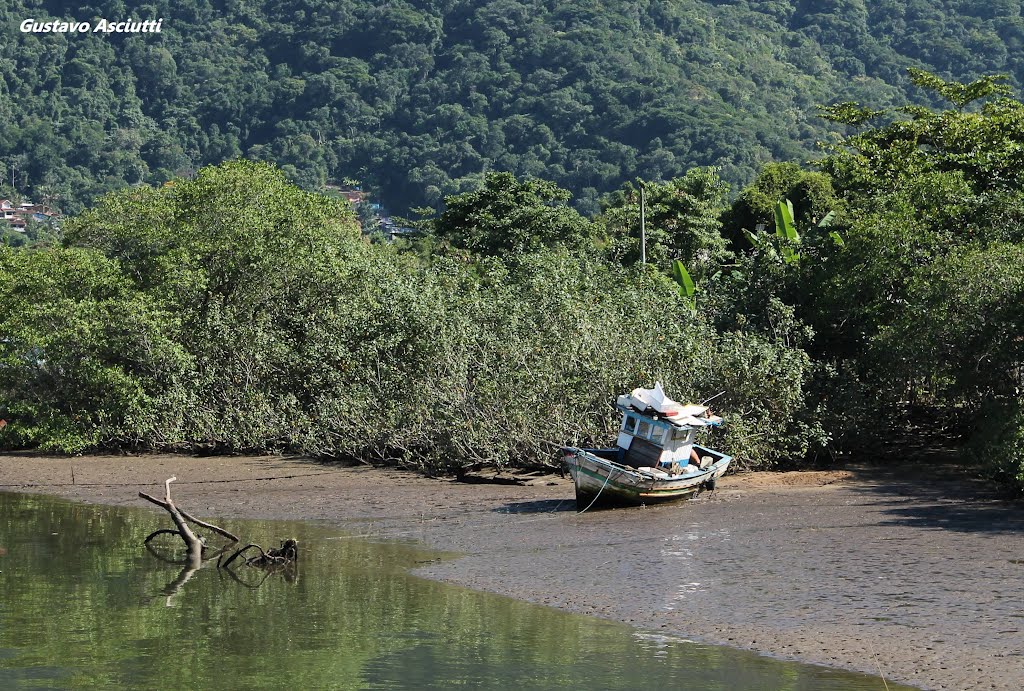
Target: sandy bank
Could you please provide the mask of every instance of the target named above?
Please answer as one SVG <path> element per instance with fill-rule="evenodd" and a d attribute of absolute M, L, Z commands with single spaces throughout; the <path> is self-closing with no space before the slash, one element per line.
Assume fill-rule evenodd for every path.
<path fill-rule="evenodd" d="M 687 503 L 576 514 L 571 483 L 544 479 L 532 486 L 470 485 L 394 471 L 330 466 L 296 459 L 252 457 L 106 456 L 69 459 L 0 455 L 0 490 L 44 493 L 90 502 L 144 507 L 136 492 L 155 491 L 166 477 L 178 476 L 174 495 L 184 507 L 206 516 L 329 520 L 372 538 L 414 539 L 466 556 L 423 569 L 423 575 L 575 611 L 611 618 L 696 639 L 757 650 L 783 658 L 847 668 L 934 689 L 1024 689 L 1024 512 L 1019 504 L 1002 503 L 970 485 L 860 470 L 726 477 L 716 494 Z"/>

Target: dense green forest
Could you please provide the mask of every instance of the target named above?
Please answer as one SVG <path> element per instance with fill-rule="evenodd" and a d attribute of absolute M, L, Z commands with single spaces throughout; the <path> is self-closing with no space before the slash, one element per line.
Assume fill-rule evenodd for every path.
<path fill-rule="evenodd" d="M 32 226 L 29 245 L 0 250 L 0 446 L 78 452 L 102 448 L 285 451 L 403 464 L 434 472 L 483 461 L 505 466 L 550 463 L 558 445 L 607 443 L 615 427 L 614 395 L 661 380 L 676 399 L 697 399 L 725 389 L 716 406 L 727 422 L 720 445 L 750 468 L 871 452 L 894 435 L 956 442 L 994 478 L 1024 488 L 1024 339 L 1024 105 L 1013 96 L 1024 79 L 1021 2 L 942 1 L 553 3 L 157 2 L 130 10 L 117 1 L 80 5 L 26 0 L 3 6 L 0 49 L 0 196 L 26 195 L 69 212 L 59 228 Z M 430 205 L 420 238 L 389 244 L 368 242 L 348 204 L 318 193 L 329 180 L 359 179 L 393 209 Z M 162 35 L 31 35 L 16 28 L 27 17 L 118 17 L 164 17 Z M 638 238 L 641 185 L 650 235 L 643 264 Z"/>
<path fill-rule="evenodd" d="M 0 415 L 10 422 L 0 430 L 0 444 L 73 452 L 99 448 L 151 449 L 280 450 L 449 470 L 480 461 L 512 466 L 551 463 L 561 443 L 606 440 L 617 426 L 611 401 L 631 384 L 661 380 L 682 399 L 724 387 L 739 407 L 729 426 L 730 444 L 746 465 L 754 466 L 805 453 L 820 427 L 806 416 L 803 390 L 813 371 L 807 354 L 795 346 L 803 330 L 783 303 L 772 302 L 773 330 L 718 328 L 712 311 L 691 309 L 660 270 L 609 258 L 607 232 L 566 205 L 568 194 L 553 185 L 494 173 L 483 189 L 452 199 L 430 238 L 407 248 L 365 241 L 345 204 L 295 188 L 270 164 L 239 161 L 203 169 L 196 179 L 114 193 L 67 224 L 61 246 L 0 249 Z M 719 223 L 708 216 L 687 233 L 715 244 Z M 512 214 L 524 240 L 510 244 L 500 231 Z"/>
<path fill-rule="evenodd" d="M 202 169 L 196 177 L 117 191 L 65 224 L 61 241 L 0 251 L 0 390 L 0 445 L 76 452 L 101 448 L 283 451 L 402 464 L 434 472 L 483 462 L 506 466 L 551 464 L 561 443 L 604 444 L 615 434 L 615 395 L 660 380 L 679 399 L 697 400 L 724 389 L 715 406 L 727 422 L 720 445 L 747 468 L 808 462 L 846 452 L 871 456 L 896 438 L 961 445 L 965 461 L 1016 488 L 1024 487 L 1024 413 L 1020 398 L 1024 358 L 1024 107 L 1000 76 L 959 84 L 913 69 L 908 78 L 945 105 L 934 109 L 911 105 L 883 111 L 846 103 L 827 109 L 828 118 L 855 131 L 833 145 L 814 168 L 790 162 L 769 164 L 733 199 L 715 168 L 694 168 L 669 181 L 635 181 L 605 198 L 601 213 L 589 219 L 571 206 L 571 194 L 552 182 L 491 172 L 478 189 L 446 198 L 444 211 L 423 222 L 424 236 L 392 244 L 367 241 L 346 203 L 300 189 L 269 163 L 240 160 Z M 648 264 L 639 260 L 639 186 L 648 200 Z"/>
<path fill-rule="evenodd" d="M 318 190 L 329 180 L 359 179 L 394 212 L 423 205 L 439 208 L 444 196 L 477 189 L 489 170 L 542 178 L 572 192 L 575 207 L 587 214 L 598 213 L 600 196 L 635 178 L 669 180 L 696 166 L 713 166 L 736 190 L 771 161 L 802 161 L 816 155 L 815 141 L 834 139 L 834 129 L 815 115 L 815 105 L 853 100 L 882 107 L 909 102 L 936 105 L 936 101 L 906 80 L 908 66 L 967 82 L 987 73 L 1008 73 L 1016 84 L 1024 83 L 1024 20 L 1016 0 L 654 0 L 557 3 L 549 0 L 392 0 L 155 0 L 151 2 L 14 0 L 0 6 L 0 146 L 0 196 L 17 192 L 75 214 L 109 191 L 141 183 L 155 184 L 239 156 L 274 162 L 304 189 Z M 51 17 L 93 21 L 97 18 L 164 18 L 161 34 L 119 35 L 23 34 L 18 25 L 25 19 Z"/>

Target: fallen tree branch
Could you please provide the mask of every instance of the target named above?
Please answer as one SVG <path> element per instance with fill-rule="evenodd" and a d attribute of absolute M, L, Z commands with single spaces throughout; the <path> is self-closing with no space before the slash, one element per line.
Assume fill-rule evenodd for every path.
<path fill-rule="evenodd" d="M 230 532 L 213 524 L 203 521 L 176 507 L 170 497 L 170 491 L 169 484 L 177 479 L 173 477 L 165 481 L 166 493 L 166 498 L 162 500 L 140 491 L 138 496 L 169 511 L 178 526 L 178 520 L 174 518 L 176 513 L 183 519 L 201 527 L 216 533 L 233 542 L 240 542 L 239 538 Z M 157 531 L 145 540 L 148 542 L 162 531 Z M 179 529 L 179 534 L 188 542 L 187 538 Z"/>
<path fill-rule="evenodd" d="M 168 534 L 180 536 L 180 534 L 177 530 L 165 529 L 160 529 L 155 531 L 145 538 L 144 543 L 148 545 L 154 538 L 160 535 L 164 534 Z"/>
<path fill-rule="evenodd" d="M 166 529 L 156 530 L 145 539 L 144 544 L 149 551 L 162 560 L 181 564 L 185 566 L 180 578 L 168 586 L 171 592 L 176 592 L 204 562 L 217 557 L 217 567 L 230 571 L 229 566 L 238 559 L 246 565 L 262 568 L 269 573 L 284 568 L 286 579 L 292 580 L 295 575 L 294 567 L 298 559 L 297 542 L 294 538 L 283 541 L 280 547 L 265 551 L 259 545 L 251 543 L 237 550 L 222 564 L 221 560 L 229 547 L 222 547 L 214 555 L 204 559 L 205 541 L 189 527 L 190 523 L 215 533 L 235 543 L 240 541 L 238 537 L 223 528 L 196 518 L 176 506 L 171 498 L 170 485 L 176 478 L 172 477 L 165 480 L 165 497 L 161 499 L 140 491 L 138 496 L 168 511 L 176 527 L 176 530 Z M 185 560 L 178 562 L 158 554 L 151 543 L 159 535 L 177 535 L 184 541 L 187 549 L 187 556 Z M 258 550 L 260 554 L 246 559 L 244 554 L 252 549 Z"/>
<path fill-rule="evenodd" d="M 207 529 L 220 535 L 233 542 L 239 542 L 240 538 L 226 530 L 214 525 L 195 518 L 183 510 L 179 509 L 180 513 L 189 521 L 199 526 Z"/>
<path fill-rule="evenodd" d="M 184 542 L 187 553 L 185 563 L 194 568 L 199 568 L 203 563 L 203 551 L 206 545 L 202 538 L 187 526 L 189 521 L 214 532 L 228 539 L 233 543 L 239 542 L 239 538 L 222 528 L 192 516 L 177 508 L 171 498 L 171 482 L 175 481 L 177 477 L 169 477 L 164 482 L 164 499 L 160 500 L 142 491 L 137 494 L 147 502 L 151 502 L 169 513 L 177 530 L 164 529 L 155 531 L 145 538 L 145 547 L 150 550 L 150 541 L 158 535 L 167 534 L 177 534 Z"/>
<path fill-rule="evenodd" d="M 167 510 L 176 526 L 179 534 L 186 544 L 187 550 L 187 560 L 190 566 L 197 568 L 201 567 L 204 543 L 190 528 L 185 518 L 174 504 L 171 498 L 170 483 L 176 480 L 176 476 L 165 480 L 165 496 L 164 500 L 157 499 L 143 492 L 139 492 L 139 496 Z"/>
<path fill-rule="evenodd" d="M 218 563 L 218 568 L 228 568 L 232 562 L 233 562 L 251 548 L 255 548 L 260 551 L 261 556 L 265 556 L 265 552 L 263 551 L 262 547 L 254 543 L 250 543 L 234 552 L 223 564 Z M 250 560 L 246 559 L 244 563 L 248 564 Z"/>
<path fill-rule="evenodd" d="M 289 565 L 297 561 L 298 555 L 298 548 L 297 541 L 293 539 L 283 540 L 280 547 L 264 551 L 260 545 L 251 543 L 233 553 L 223 564 L 217 564 L 221 568 L 227 568 L 237 559 L 241 557 L 244 553 L 252 548 L 259 550 L 260 554 L 244 560 L 245 565 L 267 568 L 272 568 Z"/>

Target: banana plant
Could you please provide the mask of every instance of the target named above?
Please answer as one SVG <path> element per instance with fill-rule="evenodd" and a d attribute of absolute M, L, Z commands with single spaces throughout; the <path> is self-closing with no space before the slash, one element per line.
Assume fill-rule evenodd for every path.
<path fill-rule="evenodd" d="M 793 264 L 799 261 L 800 255 L 796 248 L 800 245 L 801 239 L 795 227 L 793 204 L 787 199 L 778 203 L 775 210 L 775 217 L 776 235 L 783 259 L 788 264 Z"/>
<path fill-rule="evenodd" d="M 773 260 L 779 259 L 779 254 L 770 235 L 759 230 L 751 231 L 745 228 L 742 231 L 747 240 L 755 250 Z"/>
<path fill-rule="evenodd" d="M 682 262 L 678 260 L 673 260 L 672 267 L 672 278 L 678 285 L 679 294 L 683 297 L 692 310 L 696 308 L 696 301 L 695 297 L 696 289 L 695 284 Z"/>
<path fill-rule="evenodd" d="M 780 259 L 788 264 L 794 264 L 800 261 L 801 255 L 798 249 L 803 241 L 795 226 L 793 205 L 789 199 L 778 202 L 775 211 L 775 232 L 774 237 L 768 233 L 757 231 L 753 232 L 743 229 L 745 237 L 755 249 L 772 259 L 776 260 Z M 816 228 L 823 230 L 829 227 L 835 218 L 835 213 L 830 211 L 822 220 L 815 224 Z M 829 231 L 829 237 L 840 247 L 846 246 L 843 238 L 835 231 Z"/>
<path fill-rule="evenodd" d="M 830 210 L 823 219 L 815 225 L 820 229 L 825 229 L 830 226 L 835 217 L 835 212 Z M 833 230 L 834 231 L 829 231 L 829 237 L 840 247 L 845 247 L 845 242 L 839 233 Z"/>

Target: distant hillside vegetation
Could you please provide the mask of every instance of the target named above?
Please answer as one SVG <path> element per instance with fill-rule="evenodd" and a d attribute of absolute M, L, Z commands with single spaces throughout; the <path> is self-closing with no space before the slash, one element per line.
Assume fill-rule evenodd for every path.
<path fill-rule="evenodd" d="M 959 81 L 1001 71 L 1024 83 L 1024 23 L 1019 0 L 578 0 L 568 3 L 545 0 L 391 0 L 156 0 L 140 4 L 117 1 L 11 0 L 0 9 L 0 197 L 16 191 L 75 213 L 103 192 L 138 183 L 158 183 L 206 164 L 240 156 L 277 161 L 298 184 L 315 189 L 331 179 L 358 178 L 395 210 L 440 203 L 443 196 L 476 187 L 489 169 L 543 177 L 573 191 L 581 211 L 595 212 L 598 196 L 634 177 L 671 178 L 696 165 L 716 165 L 733 185 L 746 182 L 769 160 L 807 160 L 831 128 L 815 116 L 815 104 L 857 99 L 876 107 L 926 98 L 906 81 L 905 68 L 915 65 Z M 18 26 L 26 18 L 92 20 L 107 18 L 164 18 L 161 35 L 23 35 Z"/>

